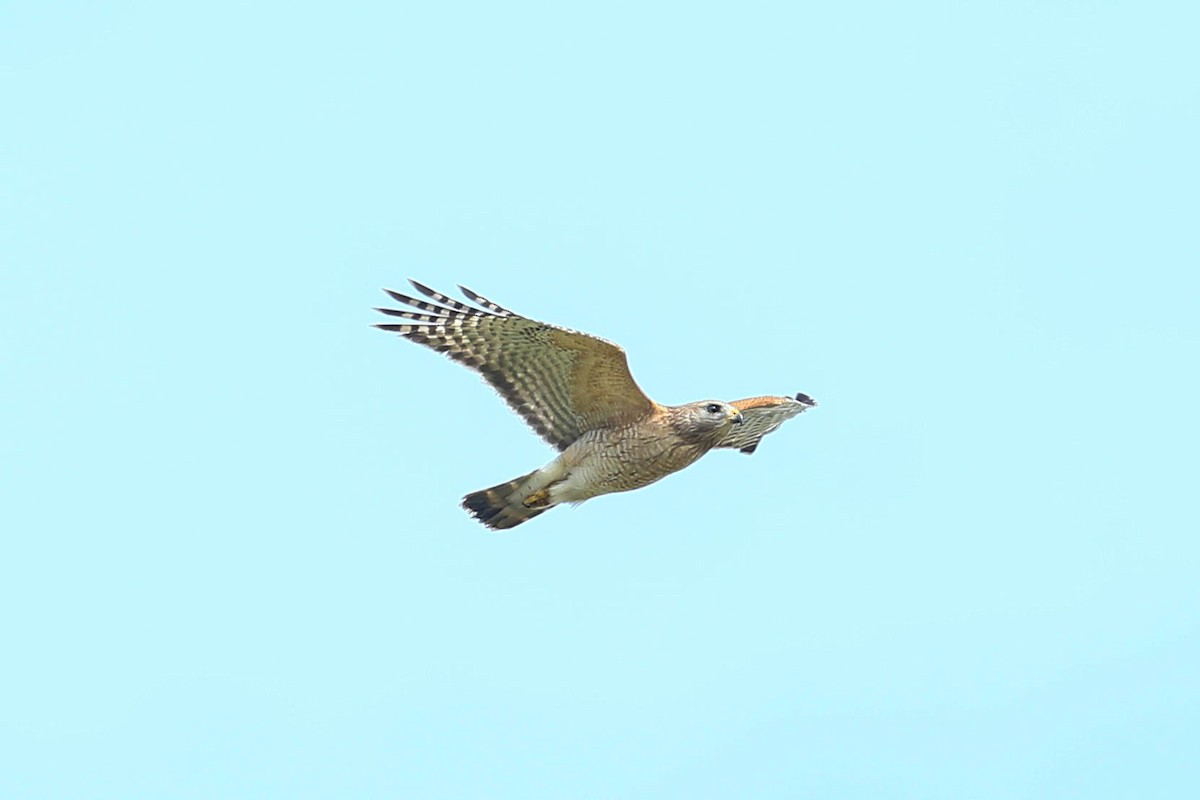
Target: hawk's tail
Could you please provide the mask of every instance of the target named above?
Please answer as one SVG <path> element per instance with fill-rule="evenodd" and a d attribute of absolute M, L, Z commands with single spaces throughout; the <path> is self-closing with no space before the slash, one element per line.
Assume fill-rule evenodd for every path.
<path fill-rule="evenodd" d="M 491 529 L 506 529 L 514 527 L 548 510 L 551 506 L 530 507 L 525 505 L 524 493 L 521 489 L 535 473 L 530 473 L 510 481 L 479 491 L 469 494 L 463 498 L 462 505 L 473 517 Z"/>

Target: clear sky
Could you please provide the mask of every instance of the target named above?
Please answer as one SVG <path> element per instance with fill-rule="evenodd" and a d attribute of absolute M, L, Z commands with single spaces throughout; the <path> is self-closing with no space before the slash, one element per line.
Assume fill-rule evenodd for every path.
<path fill-rule="evenodd" d="M 1197 518 L 1200 98 L 1194 3 L 1011 2 L 818 4 L 4 3 L 0 8 L 0 372 L 0 796 L 7 798 L 1180 798 L 1200 795 L 1200 523 Z M 648 489 L 553 511 L 508 534 L 489 533 L 457 507 L 461 495 L 532 470 L 553 455 L 475 375 L 432 353 L 370 328 L 381 292 L 411 276 L 444 290 L 459 282 L 523 313 L 620 342 L 642 387 L 662 403 L 807 391 L 821 404 L 768 438 L 753 457 L 722 451 Z"/>

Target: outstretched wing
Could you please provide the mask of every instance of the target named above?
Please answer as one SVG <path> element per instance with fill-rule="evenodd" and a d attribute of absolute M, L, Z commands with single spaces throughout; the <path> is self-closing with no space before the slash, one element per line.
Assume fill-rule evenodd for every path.
<path fill-rule="evenodd" d="M 743 453 L 752 454 L 763 437 L 779 428 L 785 421 L 817 405 L 815 400 L 803 393 L 798 393 L 795 398 L 767 396 L 743 399 L 731 402 L 743 413 L 743 424 L 731 426 L 729 432 L 717 446 L 738 449 Z"/>
<path fill-rule="evenodd" d="M 602 427 L 628 424 L 649 415 L 658 407 L 637 385 L 629 370 L 625 352 L 615 344 L 590 335 L 529 319 L 502 307 L 463 287 L 459 287 L 478 309 L 409 280 L 416 290 L 436 302 L 430 303 L 385 289 L 392 298 L 409 309 L 377 308 L 380 312 L 412 322 L 375 326 L 436 350 L 480 373 L 537 433 L 561 451 L 587 431 Z"/>

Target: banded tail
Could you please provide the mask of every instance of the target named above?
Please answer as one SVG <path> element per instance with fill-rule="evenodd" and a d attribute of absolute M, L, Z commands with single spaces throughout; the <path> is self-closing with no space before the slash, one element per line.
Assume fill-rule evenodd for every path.
<path fill-rule="evenodd" d="M 525 492 L 521 490 L 537 472 L 536 471 L 504 483 L 469 494 L 463 498 L 462 505 L 473 517 L 488 527 L 495 530 L 512 528 L 548 510 L 553 506 L 530 507 L 525 505 Z"/>

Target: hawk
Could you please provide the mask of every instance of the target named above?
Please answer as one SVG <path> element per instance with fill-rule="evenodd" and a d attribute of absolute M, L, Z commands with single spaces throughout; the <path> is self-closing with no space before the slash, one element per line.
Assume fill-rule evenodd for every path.
<path fill-rule="evenodd" d="M 818 404 L 803 392 L 793 397 L 762 396 L 729 402 L 709 400 L 668 407 L 651 400 L 633 380 L 623 348 L 602 338 L 523 317 L 464 287 L 458 287 L 475 306 L 453 299 L 410 279 L 412 286 L 433 303 L 384 289 L 404 309 L 378 308 L 380 312 L 409 322 L 376 326 L 442 353 L 478 372 L 523 419 L 561 454 L 544 467 L 507 482 L 466 495 L 461 504 L 472 516 L 491 529 L 510 529 L 562 503 L 577 503 L 604 494 L 639 489 L 687 466 L 714 448 L 730 448 L 753 454 L 762 438 L 791 418 Z"/>

